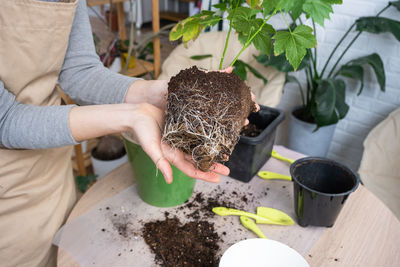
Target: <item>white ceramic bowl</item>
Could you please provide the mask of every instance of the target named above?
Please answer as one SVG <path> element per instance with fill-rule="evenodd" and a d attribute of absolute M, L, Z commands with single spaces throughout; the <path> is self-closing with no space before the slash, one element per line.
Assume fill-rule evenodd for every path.
<path fill-rule="evenodd" d="M 255 238 L 257 239 L 251 239 L 243 240 L 233 245 L 225 251 L 219 263 L 219 267 L 244 267 L 248 266 L 255 267 L 309 267 L 309 265 L 305 259 L 296 251 L 283 243 L 269 239 Z"/>

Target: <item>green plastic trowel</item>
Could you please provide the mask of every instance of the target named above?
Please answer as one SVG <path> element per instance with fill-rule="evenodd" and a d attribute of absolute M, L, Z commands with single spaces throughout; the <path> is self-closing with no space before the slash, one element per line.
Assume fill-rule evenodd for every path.
<path fill-rule="evenodd" d="M 266 224 L 289 225 L 293 225 L 294 222 L 288 215 L 281 211 L 276 209 L 264 207 L 257 207 L 257 214 L 247 212 L 235 209 L 223 207 L 216 207 L 211 210 L 216 214 L 222 216 L 234 215 L 241 216 L 245 216 L 256 220 L 256 223 L 261 224 Z"/>
<path fill-rule="evenodd" d="M 273 172 L 267 171 L 260 171 L 256 174 L 258 174 L 258 176 L 264 179 L 270 180 L 273 179 L 278 179 L 291 181 L 293 179 L 289 176 Z"/>
<path fill-rule="evenodd" d="M 288 163 L 292 164 L 295 160 L 287 158 L 288 157 L 285 157 L 273 150 L 271 152 L 271 156 L 277 159 L 288 162 Z"/>
<path fill-rule="evenodd" d="M 243 226 L 248 229 L 254 232 L 258 237 L 263 238 L 267 238 L 256 224 L 253 220 L 245 216 L 240 216 L 240 220 Z"/>

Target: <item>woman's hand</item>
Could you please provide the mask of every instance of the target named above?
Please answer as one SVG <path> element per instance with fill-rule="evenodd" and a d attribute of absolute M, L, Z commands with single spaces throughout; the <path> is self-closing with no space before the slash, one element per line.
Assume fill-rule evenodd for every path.
<path fill-rule="evenodd" d="M 163 128 L 164 120 L 164 112 L 160 109 L 152 105 L 146 104 L 139 104 L 135 113 L 135 117 L 132 123 L 132 130 L 137 138 L 137 140 L 144 150 L 150 157 L 156 165 L 158 169 L 162 172 L 167 183 L 171 183 L 173 179 L 171 164 L 175 166 L 190 177 L 203 180 L 210 182 L 219 182 L 220 178 L 219 174 L 224 175 L 229 175 L 229 170 L 226 166 L 216 163 L 212 168 L 212 172 L 203 172 L 196 168 L 191 157 L 178 150 L 161 143 L 161 132 Z"/>
<path fill-rule="evenodd" d="M 133 82 L 129 88 L 125 97 L 125 103 L 135 104 L 146 103 L 150 104 L 164 111 L 166 107 L 166 102 L 168 90 L 167 89 L 168 85 L 168 81 L 164 80 L 138 80 Z"/>

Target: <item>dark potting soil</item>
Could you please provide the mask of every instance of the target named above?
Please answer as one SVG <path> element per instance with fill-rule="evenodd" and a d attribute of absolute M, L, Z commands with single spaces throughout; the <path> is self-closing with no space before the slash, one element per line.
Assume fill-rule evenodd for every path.
<path fill-rule="evenodd" d="M 198 168 L 207 172 L 214 162 L 223 162 L 228 160 L 228 156 L 232 153 L 234 147 L 238 140 L 240 132 L 245 120 L 252 111 L 255 111 L 255 104 L 251 99 L 250 88 L 235 74 L 231 74 L 216 71 L 206 72 L 199 70 L 196 66 L 183 70 L 171 79 L 168 85 L 168 90 L 167 107 L 164 132 L 163 133 L 163 141 L 171 146 L 191 155 Z"/>
<path fill-rule="evenodd" d="M 183 225 L 177 217 L 170 218 L 166 216 L 165 220 L 161 220 L 145 223 L 143 230 L 143 237 L 155 255 L 156 262 L 162 266 L 172 266 L 176 267 L 185 266 L 218 266 L 219 258 L 216 256 L 219 249 L 218 243 L 220 238 L 214 228 L 214 224 L 204 220 L 190 222 Z"/>
<path fill-rule="evenodd" d="M 293 115 L 298 119 L 305 122 L 312 123 L 316 123 L 314 117 L 313 117 L 308 113 L 305 112 L 305 108 L 301 108 L 294 111 L 293 110 Z"/>
<path fill-rule="evenodd" d="M 240 134 L 244 136 L 251 137 L 255 137 L 262 133 L 263 129 L 258 128 L 255 124 L 253 124 L 249 123 L 249 124 L 243 127 Z"/>

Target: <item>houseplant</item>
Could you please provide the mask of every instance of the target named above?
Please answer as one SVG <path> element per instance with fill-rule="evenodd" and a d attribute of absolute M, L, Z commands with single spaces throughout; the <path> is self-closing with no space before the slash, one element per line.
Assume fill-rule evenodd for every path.
<path fill-rule="evenodd" d="M 272 25 L 267 23 L 275 14 L 279 14 L 286 22 L 288 14 L 299 11 L 296 2 L 288 0 L 274 1 L 241 1 L 228 0 L 214 6 L 218 11 L 203 11 L 178 23 L 170 32 L 170 40 L 177 40 L 181 38 L 184 44 L 195 39 L 205 27 L 212 26 L 224 19 L 223 12 L 228 13 L 227 19 L 230 25 L 225 43 L 225 47 L 220 60 L 219 69 L 222 69 L 230 35 L 232 30 L 236 31 L 238 38 L 242 45 L 241 49 L 230 64 L 231 67 L 237 62 L 239 57 L 246 48 L 253 44 L 255 48 L 265 54 L 270 55 L 272 46 L 275 54 L 284 54 L 294 69 L 298 67 L 308 48 L 316 47 L 316 40 L 312 33 L 312 28 L 305 25 L 300 25 L 292 29 L 288 24 L 287 32 L 276 32 Z M 191 153 L 193 159 L 199 168 L 205 170 L 215 161 L 224 161 L 232 152 L 233 147 L 237 142 L 235 135 L 238 131 L 229 136 L 230 141 L 226 143 L 226 138 L 220 138 L 224 141 L 217 140 L 220 134 L 202 133 L 203 127 L 197 133 L 196 126 L 190 127 L 193 131 L 187 131 L 187 126 L 179 128 L 178 118 L 171 116 L 171 121 L 178 124 L 174 127 L 169 127 L 168 114 L 167 116 L 166 129 L 177 128 L 182 129 L 177 135 L 175 130 L 164 130 L 164 140 L 169 141 L 169 132 L 174 132 L 176 141 L 168 143 L 172 146 L 182 150 L 179 145 L 190 141 L 183 142 L 175 136 L 206 136 L 204 143 L 192 145 L 188 148 L 182 149 L 187 153 Z M 318 11 L 318 5 L 314 1 L 310 1 L 307 11 L 310 16 L 322 19 L 330 15 Z M 230 94 L 229 87 L 221 90 L 226 92 L 227 96 L 223 97 L 223 93 L 217 96 L 223 99 L 222 103 L 229 103 Z M 229 121 L 222 125 L 220 132 L 230 132 Z M 206 124 L 207 118 L 200 118 L 201 125 Z M 328 1 L 330 6 L 341 1 Z M 242 63 L 238 67 L 243 70 L 247 66 Z M 211 142 L 210 149 L 204 149 L 203 145 L 208 146 Z M 269 152 L 262 157 L 267 161 Z M 221 126 L 217 119 L 215 125 Z M 198 124 L 198 117 L 193 122 Z M 188 125 L 185 120 L 182 125 Z M 169 101 L 176 101 L 172 97 Z M 216 108 L 223 110 L 223 106 Z M 234 124 L 240 127 L 243 124 Z M 197 86 L 195 81 L 192 85 Z"/>
<path fill-rule="evenodd" d="M 346 90 L 346 82 L 339 77 L 353 78 L 360 81 L 359 95 L 362 91 L 364 83 L 364 66 L 371 67 L 376 77 L 381 90 L 385 92 L 385 75 L 383 63 L 379 55 L 375 53 L 354 59 L 340 66 L 341 60 L 345 54 L 363 32 L 377 33 L 390 32 L 400 41 L 400 22 L 379 16 L 386 10 L 392 6 L 400 10 L 400 1 L 391 2 L 373 17 L 361 17 L 352 24 L 331 52 L 327 60 L 323 66 L 318 66 L 317 48 L 308 48 L 307 53 L 300 64 L 298 70 L 303 69 L 306 77 L 307 84 L 305 91 L 295 76 L 287 75 L 287 82 L 296 82 L 300 89 L 302 105 L 293 109 L 291 122 L 296 122 L 299 127 L 289 124 L 289 147 L 304 153 L 319 156 L 324 156 L 329 148 L 331 138 L 337 122 L 345 117 L 349 109 L 345 100 Z M 266 66 L 273 66 L 283 72 L 290 73 L 294 70 L 283 56 L 263 54 L 256 59 Z M 329 63 L 342 43 L 355 27 L 357 33 L 338 57 L 332 68 Z M 291 27 L 296 27 L 297 24 L 304 25 L 300 15 L 291 13 L 293 23 Z M 315 31 L 315 23 L 324 24 L 319 18 L 315 17 L 310 19 Z M 316 141 L 322 133 L 323 141 Z M 304 138 L 300 137 L 300 131 L 305 134 Z M 307 2 L 304 3 L 303 12 Z"/>

